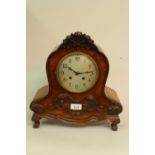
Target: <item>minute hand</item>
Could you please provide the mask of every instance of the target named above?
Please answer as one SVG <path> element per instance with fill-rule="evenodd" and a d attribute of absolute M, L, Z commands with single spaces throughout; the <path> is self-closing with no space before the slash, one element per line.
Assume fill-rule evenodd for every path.
<path fill-rule="evenodd" d="M 77 74 L 85 74 L 92 73 L 93 75 L 93 71 L 88 71 L 86 72 L 80 72 Z"/>

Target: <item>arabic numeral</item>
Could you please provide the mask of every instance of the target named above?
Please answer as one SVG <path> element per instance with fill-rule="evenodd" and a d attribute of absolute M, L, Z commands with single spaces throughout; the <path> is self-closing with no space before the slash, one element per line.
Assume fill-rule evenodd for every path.
<path fill-rule="evenodd" d="M 90 70 L 92 66 L 90 65 L 88 65 L 88 66 Z"/>
<path fill-rule="evenodd" d="M 95 73 L 95 71 L 92 71 L 93 76 Z"/>
<path fill-rule="evenodd" d="M 67 68 L 67 64 L 63 64 L 63 68 Z"/>
<path fill-rule="evenodd" d="M 79 55 L 78 57 L 77 55 L 75 58 L 76 61 L 79 61 L 80 59 Z"/>
<path fill-rule="evenodd" d="M 62 75 L 64 75 L 64 71 L 62 69 L 61 74 Z"/>
<path fill-rule="evenodd" d="M 67 61 L 70 63 L 73 61 L 70 59 Z"/>
<path fill-rule="evenodd" d="M 84 88 L 86 85 L 84 82 L 83 84 Z"/>
<path fill-rule="evenodd" d="M 63 81 L 66 82 L 68 80 L 65 78 L 63 78 Z"/>
<path fill-rule="evenodd" d="M 75 87 L 75 89 L 78 89 L 78 84 L 76 84 Z"/>
<path fill-rule="evenodd" d="M 69 87 L 71 87 L 71 84 L 73 83 L 69 83 Z"/>

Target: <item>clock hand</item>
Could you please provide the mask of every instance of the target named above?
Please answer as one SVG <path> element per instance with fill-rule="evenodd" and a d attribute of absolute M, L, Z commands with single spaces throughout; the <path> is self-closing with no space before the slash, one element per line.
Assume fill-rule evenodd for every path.
<path fill-rule="evenodd" d="M 88 72 L 83 72 L 83 74 L 92 73 L 93 75 L 93 71 L 86 71 Z"/>
<path fill-rule="evenodd" d="M 67 68 L 75 73 L 75 75 L 84 74 L 92 73 L 93 75 L 93 71 L 83 72 L 79 72 L 74 70 L 70 67 Z"/>
<path fill-rule="evenodd" d="M 86 72 L 78 72 L 78 74 L 85 74 L 92 73 L 93 75 L 93 71 L 88 71 Z"/>
<path fill-rule="evenodd" d="M 81 72 L 76 71 L 72 69 L 72 68 L 67 65 L 65 65 L 64 68 L 67 68 L 71 71 L 75 73 L 75 75 L 83 74 L 92 73 L 93 75 L 93 71 Z"/>
<path fill-rule="evenodd" d="M 80 73 L 74 70 L 70 67 L 67 68 L 72 71 L 77 75 L 80 74 Z"/>
<path fill-rule="evenodd" d="M 81 74 L 80 73 L 74 70 L 66 64 L 65 66 L 64 64 L 64 68 L 69 68 L 67 69 L 75 73 L 75 75 Z"/>

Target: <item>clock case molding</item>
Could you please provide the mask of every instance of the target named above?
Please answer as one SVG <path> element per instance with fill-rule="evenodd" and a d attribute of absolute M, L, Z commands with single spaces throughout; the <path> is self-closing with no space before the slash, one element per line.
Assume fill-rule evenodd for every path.
<path fill-rule="evenodd" d="M 105 86 L 109 70 L 109 63 L 107 58 L 104 53 L 99 50 L 92 39 L 87 35 L 80 32 L 76 32 L 66 37 L 66 38 L 63 42 L 57 49 L 57 50 L 51 53 L 47 59 L 46 68 L 48 80 L 48 86 L 43 87 L 39 90 L 31 103 L 30 108 L 34 113 L 32 117 L 32 121 L 34 122 L 34 128 L 38 128 L 40 124 L 40 118 L 51 118 L 75 125 L 83 125 L 88 124 L 92 122 L 104 121 L 110 124 L 112 130 L 117 130 L 117 124 L 120 123 L 120 119 L 118 115 L 122 112 L 122 107 L 117 95 L 115 91 Z M 60 86 L 57 80 L 56 71 L 57 66 L 59 62 L 65 55 L 74 52 L 78 51 L 82 52 L 92 57 L 95 61 L 98 67 L 99 71 L 99 77 L 95 85 L 90 89 L 84 92 L 80 93 L 73 93 L 69 92 Z M 70 106 L 73 103 L 82 104 L 82 110 L 71 110 Z"/>

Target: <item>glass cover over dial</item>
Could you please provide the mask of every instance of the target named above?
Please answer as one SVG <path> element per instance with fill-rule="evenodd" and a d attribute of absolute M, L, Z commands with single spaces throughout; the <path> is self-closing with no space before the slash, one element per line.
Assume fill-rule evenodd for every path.
<path fill-rule="evenodd" d="M 93 58 L 88 55 L 81 52 L 74 52 L 72 53 L 67 55 L 62 58 L 59 63 L 56 70 L 57 78 L 59 83 L 62 87 L 70 92 L 76 93 L 80 93 L 88 90 L 94 86 L 98 78 L 98 68 Z"/>

